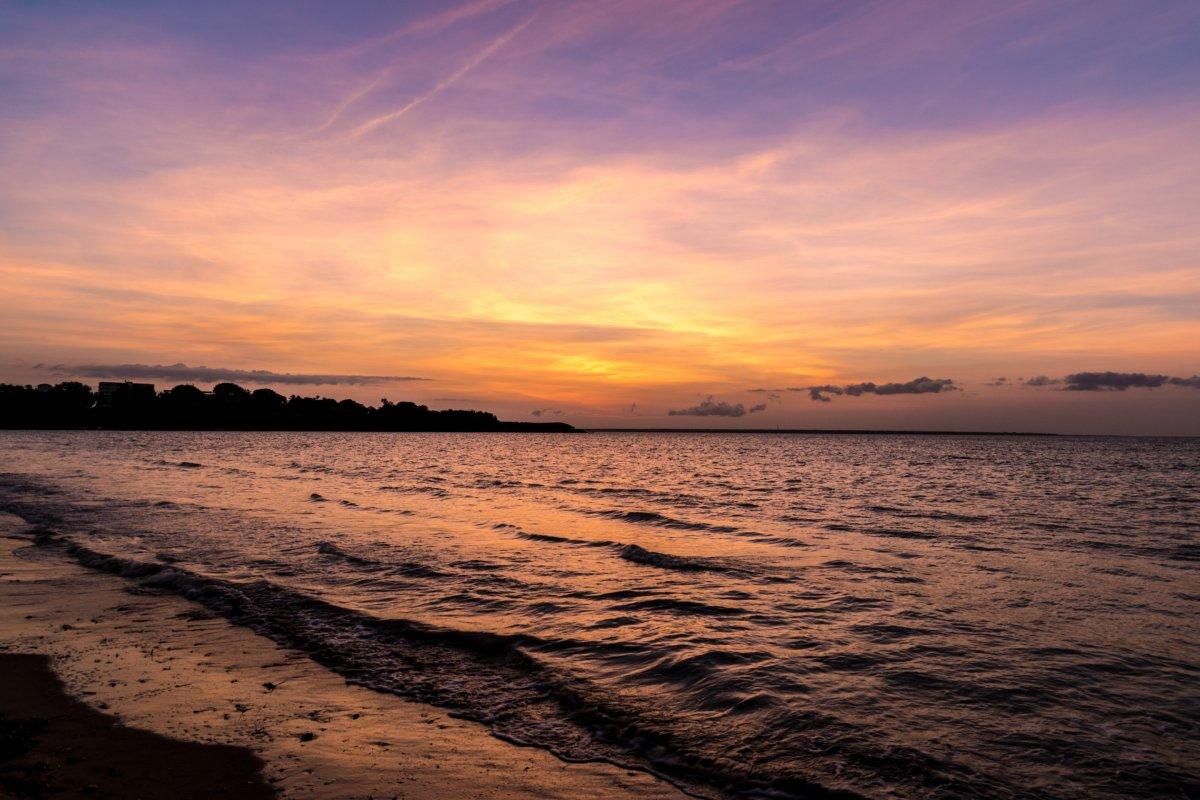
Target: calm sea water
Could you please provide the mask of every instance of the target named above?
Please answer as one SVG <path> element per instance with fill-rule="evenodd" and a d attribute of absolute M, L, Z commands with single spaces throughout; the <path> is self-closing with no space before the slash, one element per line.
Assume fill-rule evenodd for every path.
<path fill-rule="evenodd" d="M 187 596 L 307 653 L 359 683 L 440 704 L 489 725 L 498 735 L 580 759 L 605 759 L 651 769 L 701 793 L 818 797 L 842 791 L 873 798 L 1200 797 L 1200 441 L 1181 439 L 634 434 L 568 435 L 0 432 L 0 503 L 66 539 L 75 558 Z"/>

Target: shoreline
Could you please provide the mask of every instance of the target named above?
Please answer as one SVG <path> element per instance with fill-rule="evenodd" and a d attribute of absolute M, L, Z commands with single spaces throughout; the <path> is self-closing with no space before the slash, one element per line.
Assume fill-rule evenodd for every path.
<path fill-rule="evenodd" d="M 187 746 L 223 745 L 262 761 L 262 776 L 278 798 L 345 798 L 391 797 L 418 800 L 452 797 L 504 800 L 532 797 L 592 800 L 681 800 L 689 795 L 652 775 L 603 763 L 567 763 L 546 751 L 502 741 L 480 724 L 456 718 L 437 708 L 354 685 L 303 655 L 232 623 L 177 595 L 145 590 L 120 577 L 86 568 L 46 549 L 31 546 L 24 521 L 6 514 L 0 517 L 0 654 L 34 654 L 46 659 L 69 696 L 106 720 Z"/>

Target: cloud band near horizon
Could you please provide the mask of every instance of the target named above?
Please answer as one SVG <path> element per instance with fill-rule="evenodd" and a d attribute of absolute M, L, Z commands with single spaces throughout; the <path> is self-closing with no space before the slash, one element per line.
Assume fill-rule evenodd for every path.
<path fill-rule="evenodd" d="M 56 365 L 50 366 L 40 365 L 42 369 L 62 375 L 100 379 L 105 378 L 118 380 L 157 379 L 208 382 L 229 382 L 272 383 L 290 385 L 341 385 L 356 386 L 402 382 L 425 381 L 430 379 L 412 376 L 404 376 L 275 372 L 263 369 L 243 369 L 200 366 L 190 367 L 182 363 L 167 365 L 126 364 Z"/>
<path fill-rule="evenodd" d="M 678 409 L 667 410 L 667 416 L 730 417 L 728 418 L 738 418 L 750 414 L 762 412 L 766 409 L 766 404 L 758 404 L 747 409 L 743 403 L 731 403 L 715 400 L 711 395 L 694 406 Z"/>
<path fill-rule="evenodd" d="M 880 384 L 868 382 L 840 385 L 831 384 L 794 389 L 789 391 L 808 391 L 811 400 L 821 402 L 831 402 L 829 395 L 844 395 L 854 397 L 870 394 L 883 396 L 907 394 L 935 394 L 947 391 L 959 391 L 952 379 L 933 379 L 926 377 L 920 377 L 909 381 L 901 383 L 895 382 Z"/>

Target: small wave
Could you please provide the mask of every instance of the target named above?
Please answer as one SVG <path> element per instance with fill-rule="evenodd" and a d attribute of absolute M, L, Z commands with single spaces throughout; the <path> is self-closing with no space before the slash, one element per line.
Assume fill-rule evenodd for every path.
<path fill-rule="evenodd" d="M 1169 552 L 1167 557 L 1172 560 L 1183 561 L 1200 561 L 1200 544 L 1182 544 L 1177 546 Z"/>
<path fill-rule="evenodd" d="M 874 513 L 887 514 L 904 518 L 941 520 L 968 523 L 976 523 L 989 521 L 990 517 L 985 515 L 966 514 L 941 510 L 917 511 L 884 505 L 867 505 L 865 509 Z"/>
<path fill-rule="evenodd" d="M 1012 551 L 1006 548 L 986 545 L 970 542 L 958 545 L 961 549 L 982 552 L 996 552 L 1007 553 Z"/>
<path fill-rule="evenodd" d="M 990 520 L 990 516 L 981 514 L 977 515 L 967 514 L 945 511 L 934 511 L 927 514 L 918 514 L 913 516 L 923 517 L 931 519 L 946 520 L 958 522 L 971 523 L 986 522 Z"/>
<path fill-rule="evenodd" d="M 640 617 L 630 616 L 618 616 L 599 620 L 590 624 L 588 627 L 594 630 L 602 630 L 633 625 L 640 624 L 644 621 Z"/>
<path fill-rule="evenodd" d="M 375 568 L 383 568 L 387 565 L 379 561 L 350 553 L 327 541 L 317 541 L 316 548 L 319 553 L 335 557 L 343 561 L 353 564 L 357 566 Z"/>
<path fill-rule="evenodd" d="M 897 529 L 863 528 L 860 532 L 873 536 L 913 540 L 935 540 L 941 538 L 938 534 L 932 532 L 907 529 Z"/>
<path fill-rule="evenodd" d="M 738 532 L 735 527 L 698 522 L 690 522 L 666 516 L 657 512 L 636 510 L 629 511 L 619 510 L 599 510 L 583 512 L 595 516 L 599 516 L 639 524 L 646 524 L 675 529 L 724 533 Z"/>
<path fill-rule="evenodd" d="M 802 540 L 791 537 L 770 535 L 766 534 L 752 534 L 752 538 L 760 542 L 793 548 L 804 548 L 811 547 L 811 544 Z"/>
<path fill-rule="evenodd" d="M 615 543 L 605 540 L 587 540 L 518 530 L 515 534 L 518 538 L 534 541 L 559 544 L 564 544 L 588 547 L 604 547 L 611 546 Z"/>
<path fill-rule="evenodd" d="M 486 489 L 507 488 L 528 488 L 530 484 L 518 480 L 494 478 L 492 479 L 477 479 L 470 485 L 474 488 Z"/>
<path fill-rule="evenodd" d="M 503 570 L 503 565 L 496 562 L 488 561 L 481 559 L 464 559 L 451 562 L 452 566 L 462 569 L 474 571 L 488 572 L 489 573 Z"/>
<path fill-rule="evenodd" d="M 347 551 L 328 541 L 318 541 L 315 548 L 322 554 L 334 557 L 353 565 L 373 570 L 387 570 L 393 574 L 409 577 L 437 578 L 447 577 L 448 573 L 443 572 L 424 564 L 408 561 L 387 561 L 358 555 Z"/>
<path fill-rule="evenodd" d="M 834 569 L 842 572 L 871 574 L 871 575 L 903 572 L 902 568 L 891 566 L 881 566 L 861 564 L 841 559 L 834 559 L 822 563 L 818 566 L 825 568 Z"/>
<path fill-rule="evenodd" d="M 615 550 L 619 558 L 632 563 L 664 569 L 688 572 L 742 573 L 747 571 L 730 564 L 709 557 L 672 555 L 647 549 L 637 544 L 628 544 L 606 540 L 586 540 L 548 534 L 528 532 L 506 523 L 500 523 L 492 527 L 514 530 L 516 536 L 526 540 L 583 547 L 602 548 L 611 548 Z"/>
<path fill-rule="evenodd" d="M 326 474 L 332 474 L 334 471 L 332 467 L 321 465 L 303 465 L 293 461 L 288 465 L 293 469 L 297 470 L 301 473 L 310 473 L 312 472 Z"/>
<path fill-rule="evenodd" d="M 380 491 L 386 491 L 404 494 L 427 494 L 439 498 L 445 498 L 450 497 L 450 493 L 446 490 L 435 486 L 410 486 L 384 485 L 379 487 Z"/>
<path fill-rule="evenodd" d="M 867 623 L 851 626 L 851 629 L 878 643 L 889 643 L 909 638 L 928 635 L 931 631 L 924 629 L 882 622 L 876 623 Z"/>
<path fill-rule="evenodd" d="M 720 572 L 724 573 L 739 572 L 737 568 L 710 558 L 694 556 L 677 556 L 649 550 L 635 544 L 627 544 L 620 547 L 618 551 L 620 558 L 634 563 L 666 569 L 689 572 Z"/>
<path fill-rule="evenodd" d="M 657 597 L 616 605 L 614 609 L 624 611 L 658 611 L 689 616 L 712 616 L 716 617 L 739 616 L 747 613 L 744 609 L 708 604 L 702 602 L 663 597 Z"/>

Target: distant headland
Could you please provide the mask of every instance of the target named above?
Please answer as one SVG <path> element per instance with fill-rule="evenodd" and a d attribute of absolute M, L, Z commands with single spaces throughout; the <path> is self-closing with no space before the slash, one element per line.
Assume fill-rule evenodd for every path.
<path fill-rule="evenodd" d="M 72 381 L 55 384 L 27 385 L 0 384 L 0 429 L 216 430 L 265 431 L 313 431 L 572 432 L 576 428 L 563 422 L 541 423 L 502 421 L 492 413 L 474 410 L 436 410 L 411 402 L 393 403 L 384 398 L 376 408 L 348 399 L 338 400 L 321 397 L 285 396 L 269 388 L 249 390 L 233 383 L 218 383 L 209 392 L 192 385 L 181 385 L 159 392 L 152 383 L 100 382 L 95 391 L 87 384 Z"/>

